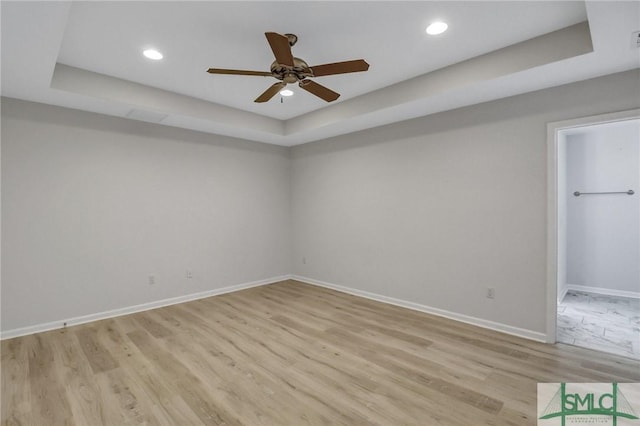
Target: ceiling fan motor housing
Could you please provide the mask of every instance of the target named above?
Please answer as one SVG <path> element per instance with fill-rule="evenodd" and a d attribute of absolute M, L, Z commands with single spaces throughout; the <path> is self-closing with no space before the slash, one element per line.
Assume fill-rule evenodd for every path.
<path fill-rule="evenodd" d="M 287 83 L 294 83 L 308 77 L 312 77 L 313 75 L 307 63 L 302 59 L 294 57 L 294 67 L 278 63 L 276 60 L 270 65 L 271 72 L 274 77 Z"/>

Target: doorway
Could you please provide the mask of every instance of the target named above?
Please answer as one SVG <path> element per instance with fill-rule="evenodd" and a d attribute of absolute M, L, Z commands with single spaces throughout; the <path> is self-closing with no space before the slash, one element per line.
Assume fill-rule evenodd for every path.
<path fill-rule="evenodd" d="M 549 342 L 561 342 L 633 358 L 640 359 L 640 193 L 640 115 L 637 110 L 627 112 L 549 124 L 549 198 L 548 319 L 547 334 Z"/>

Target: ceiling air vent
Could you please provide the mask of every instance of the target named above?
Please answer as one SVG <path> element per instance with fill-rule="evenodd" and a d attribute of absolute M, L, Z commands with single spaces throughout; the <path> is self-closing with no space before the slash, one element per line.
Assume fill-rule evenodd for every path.
<path fill-rule="evenodd" d="M 155 123 L 159 123 L 169 115 L 154 112 L 136 109 L 133 109 L 126 114 L 126 117 L 137 120 Z"/>

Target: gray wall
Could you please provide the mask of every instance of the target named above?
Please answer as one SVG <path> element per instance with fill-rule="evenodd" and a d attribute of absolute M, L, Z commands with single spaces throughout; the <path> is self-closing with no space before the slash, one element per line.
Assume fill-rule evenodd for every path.
<path fill-rule="evenodd" d="M 290 152 L 284 148 L 20 101 L 2 99 L 2 331 L 106 311 L 279 276 L 290 273 Z M 155 275 L 155 285 L 148 285 L 148 275 Z M 192 270 L 193 279 L 186 279 L 186 269 Z"/>
<path fill-rule="evenodd" d="M 447 112 L 292 148 L 293 252 L 294 273 L 300 276 L 524 329 L 544 333 L 546 329 L 546 195 L 547 150 L 546 127 L 548 122 L 636 108 L 640 105 L 639 72 L 635 70 Z M 487 286 L 497 289 L 495 300 L 485 298 Z"/>
<path fill-rule="evenodd" d="M 633 190 L 640 194 L 640 120 L 629 120 L 619 123 L 592 127 L 567 136 L 567 284 L 599 288 L 604 291 L 610 290 L 635 293 L 640 297 L 640 195 L 587 195 L 576 197 L 572 195 L 574 191 L 588 192 Z"/>
<path fill-rule="evenodd" d="M 537 332 L 545 332 L 546 208 L 546 123 L 555 121 L 640 107 L 640 73 L 636 70 L 399 123 L 289 149 L 13 100 L 2 100 L 2 331 L 274 277 L 289 273 Z M 485 299 L 486 287 L 496 288 L 496 299 Z M 156 275 L 156 285 L 146 283 L 149 274 Z M 193 270 L 194 279 L 185 279 L 186 269 Z"/>

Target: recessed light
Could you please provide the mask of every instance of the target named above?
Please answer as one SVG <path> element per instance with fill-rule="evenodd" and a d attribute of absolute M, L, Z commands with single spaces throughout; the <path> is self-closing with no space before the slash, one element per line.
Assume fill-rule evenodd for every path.
<path fill-rule="evenodd" d="M 295 93 L 293 91 L 288 89 L 283 89 L 285 90 L 280 91 L 279 94 L 286 97 L 291 96 Z"/>
<path fill-rule="evenodd" d="M 147 49 L 143 51 L 143 55 L 148 58 L 154 60 L 159 60 L 163 58 L 163 55 L 158 51 L 154 49 Z"/>
<path fill-rule="evenodd" d="M 435 22 L 431 24 L 426 28 L 426 30 L 427 34 L 432 35 L 437 35 L 442 33 L 446 31 L 449 25 L 444 22 Z"/>

